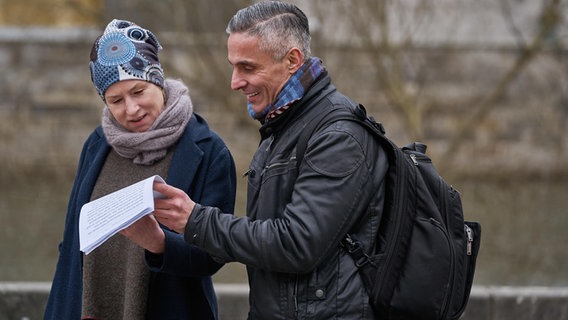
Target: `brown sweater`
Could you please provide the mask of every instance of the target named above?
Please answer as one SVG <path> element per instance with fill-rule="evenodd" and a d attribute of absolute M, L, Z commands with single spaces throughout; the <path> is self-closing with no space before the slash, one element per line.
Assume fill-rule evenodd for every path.
<path fill-rule="evenodd" d="M 144 249 L 140 247 L 121 234 L 116 234 L 88 255 L 84 255 L 83 264 L 83 289 L 82 318 L 111 320 L 116 319 L 126 319 L 130 320 L 145 319 L 146 301 L 150 273 L 144 262 Z M 150 166 L 139 165 L 133 164 L 132 160 L 121 157 L 116 152 L 111 151 L 108 156 L 95 185 L 91 197 L 91 201 L 156 174 L 166 179 L 173 152 L 168 152 L 167 157 Z"/>

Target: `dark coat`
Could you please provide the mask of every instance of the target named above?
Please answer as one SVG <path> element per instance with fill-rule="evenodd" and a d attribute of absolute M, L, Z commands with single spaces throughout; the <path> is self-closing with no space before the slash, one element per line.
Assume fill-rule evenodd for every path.
<path fill-rule="evenodd" d="M 250 319 L 372 319 L 373 315 L 366 293 L 352 258 L 338 243 L 350 231 L 369 251 L 373 251 L 384 200 L 384 178 L 387 167 L 386 154 L 366 129 L 352 121 L 342 120 L 322 126 L 310 137 L 303 162 L 298 167 L 296 160 L 296 143 L 306 124 L 319 113 L 340 112 L 353 113 L 353 102 L 337 91 L 327 76 L 322 76 L 306 93 L 303 98 L 280 116 L 261 128 L 262 140 L 252 160 L 248 173 L 248 188 L 247 219 L 221 214 L 218 209 L 199 205 L 193 211 L 185 233 L 186 240 L 227 261 L 238 261 L 247 265 L 250 288 Z"/>
<path fill-rule="evenodd" d="M 151 273 L 148 303 L 148 319 L 217 319 L 217 303 L 211 277 L 222 265 L 213 261 L 208 254 L 184 242 L 183 236 L 164 229 L 166 236 L 166 250 L 163 256 L 159 258 L 147 252 L 146 256 Z M 78 218 L 82 205 L 90 201 L 91 193 L 107 155 L 111 149 L 105 138 L 101 127 L 97 127 L 89 137 L 83 146 L 74 183 L 69 200 L 63 238 L 59 246 L 60 255 L 45 313 L 44 319 L 80 319 L 82 299 L 82 253 L 79 249 L 78 227 Z M 211 131 L 203 118 L 194 113 L 184 133 L 176 146 L 168 173 L 167 183 L 183 190 L 195 201 L 222 208 L 228 212 L 233 212 L 236 188 L 234 160 L 223 141 L 215 133 Z"/>

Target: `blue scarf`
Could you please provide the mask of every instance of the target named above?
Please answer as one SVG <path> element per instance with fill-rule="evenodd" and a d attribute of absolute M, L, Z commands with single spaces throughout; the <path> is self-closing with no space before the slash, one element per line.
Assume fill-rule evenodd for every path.
<path fill-rule="evenodd" d="M 316 57 L 312 57 L 304 63 L 296 73 L 287 81 L 282 90 L 278 95 L 274 103 L 270 104 L 261 112 L 257 113 L 252 109 L 252 105 L 248 103 L 247 108 L 252 118 L 263 122 L 267 120 L 271 120 L 277 117 L 290 107 L 295 102 L 299 100 L 304 96 L 305 92 L 313 83 L 325 70 L 321 60 Z"/>

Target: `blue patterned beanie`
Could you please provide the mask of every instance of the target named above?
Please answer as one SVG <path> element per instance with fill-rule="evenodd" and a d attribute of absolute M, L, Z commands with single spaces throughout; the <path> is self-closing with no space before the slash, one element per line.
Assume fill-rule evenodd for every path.
<path fill-rule="evenodd" d="M 164 82 L 164 74 L 158 58 L 158 52 L 162 48 L 154 34 L 150 31 L 143 28 L 129 21 L 115 19 L 108 24 L 103 34 L 97 38 L 91 51 L 89 63 L 92 81 L 99 95 L 104 99 L 104 95 L 107 89 L 113 84 L 119 81 L 132 79 L 139 80 L 144 80 L 155 84 L 163 88 Z"/>

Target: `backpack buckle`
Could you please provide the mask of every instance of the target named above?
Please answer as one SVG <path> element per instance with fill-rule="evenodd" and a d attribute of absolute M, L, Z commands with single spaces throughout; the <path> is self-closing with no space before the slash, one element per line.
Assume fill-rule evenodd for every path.
<path fill-rule="evenodd" d="M 372 265 L 376 267 L 372 262 L 369 255 L 365 253 L 359 241 L 353 238 L 348 234 L 344 238 L 340 243 L 342 247 L 344 247 L 354 260 L 356 267 L 360 268 L 370 263 Z"/>

